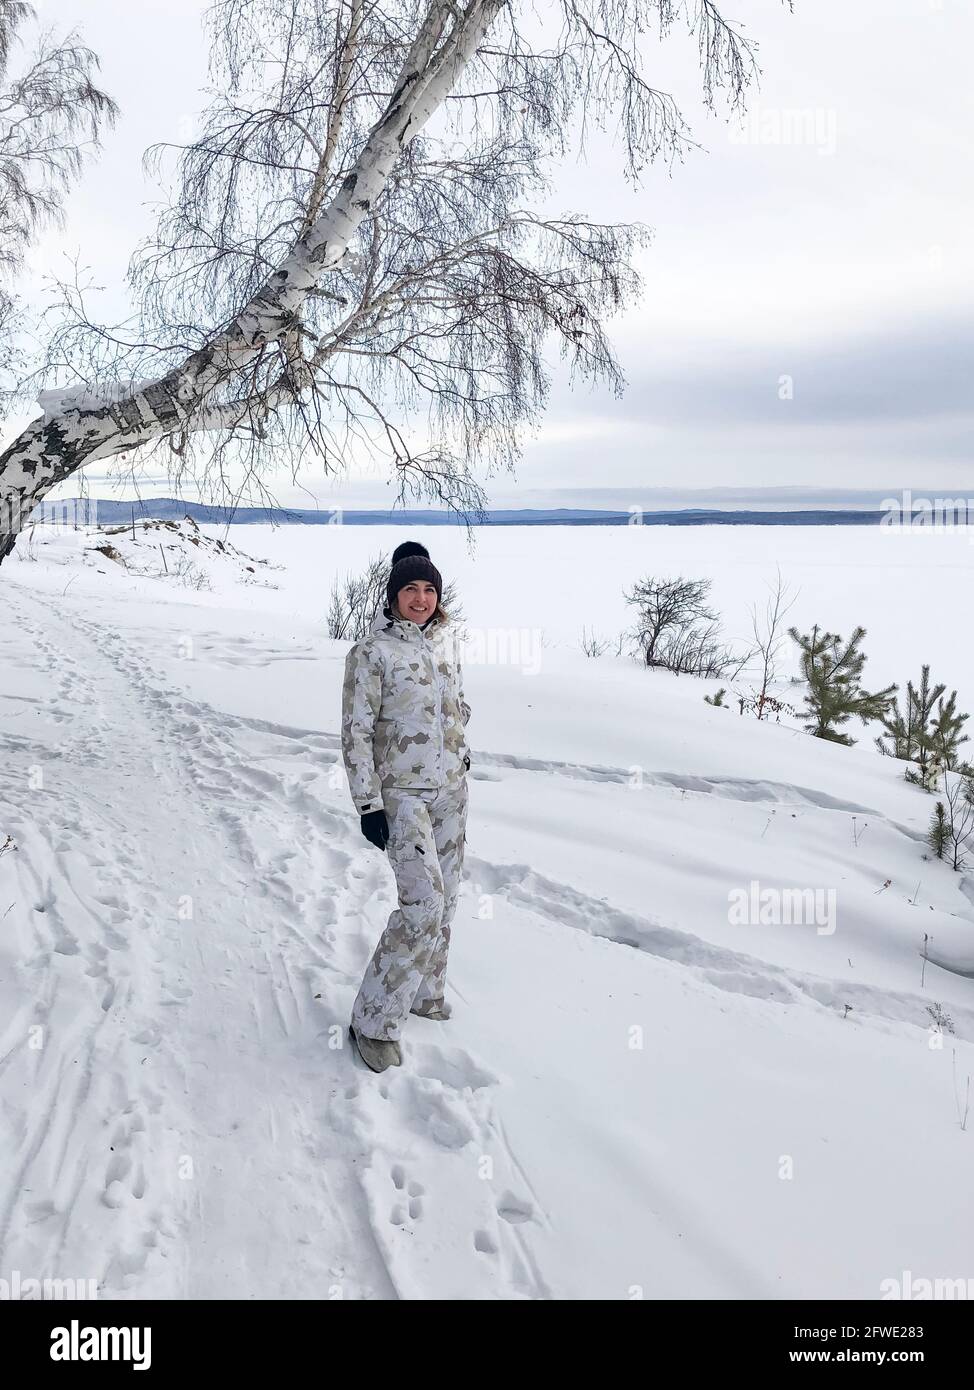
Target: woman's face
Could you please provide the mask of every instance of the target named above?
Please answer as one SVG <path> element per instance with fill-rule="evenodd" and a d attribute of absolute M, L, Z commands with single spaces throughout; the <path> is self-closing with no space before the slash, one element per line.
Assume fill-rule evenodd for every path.
<path fill-rule="evenodd" d="M 437 597 L 435 586 L 428 581 L 417 580 L 409 583 L 399 590 L 397 596 L 397 606 L 402 617 L 421 624 L 431 617 L 436 607 Z"/>

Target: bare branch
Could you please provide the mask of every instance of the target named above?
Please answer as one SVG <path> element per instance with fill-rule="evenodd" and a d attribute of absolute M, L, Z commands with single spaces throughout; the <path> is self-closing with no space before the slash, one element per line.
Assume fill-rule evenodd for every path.
<path fill-rule="evenodd" d="M 682 27 L 697 44 L 705 102 L 740 104 L 756 72 L 753 44 L 719 14 L 712 0 L 554 0 L 555 23 L 516 0 L 216 0 L 209 13 L 213 94 L 198 137 L 181 155 L 172 200 L 129 270 L 140 310 L 132 322 L 108 327 L 94 323 L 79 285 L 60 287 L 61 318 L 49 340 L 48 375 L 77 389 L 72 397 L 45 392 L 45 414 L 0 459 L 0 498 L 28 511 L 52 486 L 91 459 L 112 457 L 134 470 L 150 458 L 169 460 L 177 480 L 199 468 L 202 483 L 226 491 L 233 473 L 252 481 L 274 466 L 298 467 L 311 454 L 330 472 L 354 460 L 382 460 L 402 486 L 456 505 L 477 500 L 476 472 L 515 467 L 523 429 L 545 406 L 552 346 L 567 360 L 574 375 L 624 386 L 608 337 L 608 320 L 640 292 L 631 257 L 646 229 L 605 226 L 575 214 L 543 219 L 531 210 L 545 190 L 545 165 L 595 125 L 619 133 L 631 177 L 655 159 L 681 159 L 694 143 L 677 105 L 646 75 L 647 54 Z M 168 147 L 155 147 L 146 167 L 167 174 Z M 0 517 L 0 560 L 13 541 Z"/>

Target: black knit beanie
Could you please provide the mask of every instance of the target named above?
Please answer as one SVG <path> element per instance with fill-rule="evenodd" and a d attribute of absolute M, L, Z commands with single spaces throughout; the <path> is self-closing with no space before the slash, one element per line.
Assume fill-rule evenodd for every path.
<path fill-rule="evenodd" d="M 435 587 L 438 604 L 442 599 L 442 579 L 439 571 L 432 563 L 425 548 L 416 543 L 406 542 L 393 553 L 393 563 L 387 587 L 387 601 L 389 609 L 393 608 L 398 593 L 406 585 L 416 580 L 425 580 Z"/>

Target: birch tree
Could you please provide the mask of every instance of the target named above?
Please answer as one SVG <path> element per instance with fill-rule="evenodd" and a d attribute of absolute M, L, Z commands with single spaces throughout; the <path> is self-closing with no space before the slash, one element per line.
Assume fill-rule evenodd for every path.
<path fill-rule="evenodd" d="M 643 229 L 602 224 L 581 215 L 542 216 L 546 168 L 579 148 L 594 125 L 617 133 L 630 178 L 656 159 L 679 161 L 691 146 L 690 132 L 671 95 L 654 87 L 646 68 L 663 40 L 690 41 L 698 49 L 704 102 L 740 107 L 757 72 L 751 43 L 706 0 L 552 0 L 540 10 L 519 0 L 218 0 L 210 12 L 212 101 L 202 116 L 199 136 L 185 148 L 149 151 L 149 166 L 163 173 L 174 162 L 171 200 L 128 270 L 138 314 L 123 326 L 96 323 L 81 282 L 63 286 L 63 312 L 51 335 L 38 416 L 0 456 L 0 560 L 8 554 L 26 517 L 51 489 L 94 460 L 163 457 L 177 486 L 189 475 L 226 499 L 261 488 L 272 461 L 287 458 L 295 471 L 312 455 L 330 471 L 362 453 L 383 461 L 399 490 L 464 509 L 481 505 L 478 470 L 514 466 L 523 429 L 542 409 L 549 386 L 548 351 L 560 350 L 576 375 L 623 385 L 605 325 L 639 290 L 631 256 Z"/>
<path fill-rule="evenodd" d="M 97 148 L 102 130 L 113 123 L 118 113 L 114 101 L 94 83 L 98 59 L 73 32 L 60 39 L 42 31 L 30 43 L 34 10 L 22 0 L 0 0 L 0 406 L 5 403 L 19 358 L 16 334 L 20 325 L 18 284 L 32 236 L 42 226 L 59 220 L 63 195 L 80 174 L 86 157 Z"/>

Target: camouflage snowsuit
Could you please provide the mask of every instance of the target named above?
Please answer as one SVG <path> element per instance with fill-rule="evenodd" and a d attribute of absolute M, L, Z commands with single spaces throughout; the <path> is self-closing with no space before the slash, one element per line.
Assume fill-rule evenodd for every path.
<path fill-rule="evenodd" d="M 471 711 L 464 698 L 457 642 L 447 623 L 434 616 L 425 627 L 382 611 L 368 636 L 353 647 L 346 660 L 343 694 L 342 747 L 353 803 L 360 814 L 385 808 L 390 830 L 387 854 L 396 878 L 399 901 L 374 952 L 353 1006 L 352 1023 L 363 1036 L 398 1041 L 410 1010 L 423 1011 L 443 1002 L 451 927 L 462 873 L 466 817 L 468 752 L 464 730 Z"/>

